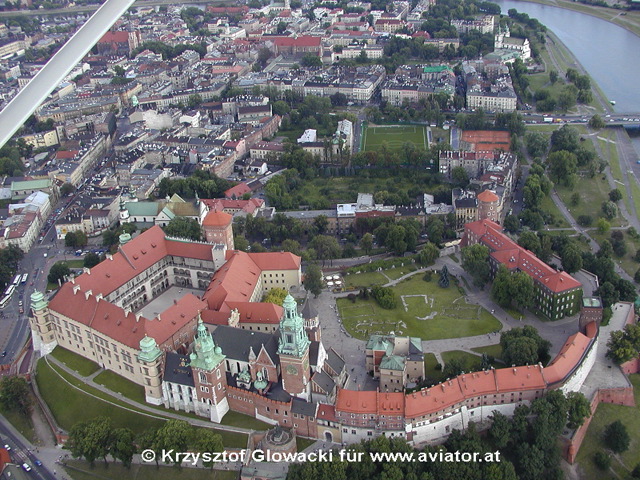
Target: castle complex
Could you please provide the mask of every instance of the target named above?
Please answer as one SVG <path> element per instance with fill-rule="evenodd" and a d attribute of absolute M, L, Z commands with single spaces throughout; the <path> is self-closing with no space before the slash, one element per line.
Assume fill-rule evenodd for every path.
<path fill-rule="evenodd" d="M 585 325 L 584 331 L 570 336 L 557 358 L 547 368 L 540 365 L 519 366 L 463 374 L 432 387 L 406 393 L 406 384 L 420 381 L 424 374 L 420 339 L 382 337 L 372 340 L 366 349 L 375 370 L 387 387 L 373 391 L 348 390 L 348 374 L 344 359 L 334 349 L 323 346 L 319 316 L 308 302 L 299 313 L 297 302 L 288 294 L 282 307 L 260 301 L 271 288 L 283 288 L 293 293 L 302 292 L 301 258 L 289 253 L 246 253 L 229 248 L 227 231 L 232 221 L 218 212 L 210 212 L 203 223 L 216 244 L 168 238 L 157 225 L 133 239 L 124 235 L 117 253 L 63 285 L 49 300 L 40 291 L 31 295 L 31 326 L 35 349 L 45 355 L 58 345 L 85 357 L 145 388 L 146 402 L 200 415 L 218 423 L 230 409 L 294 430 L 297 435 L 337 442 L 352 442 L 382 434 L 402 437 L 416 444 L 439 441 L 455 428 L 463 428 L 471 421 L 486 421 L 495 409 L 508 415 L 520 404 L 540 397 L 551 389 L 578 390 L 594 362 L 597 328 L 595 321 Z M 150 302 L 158 301 L 170 287 L 189 290 L 158 313 L 144 315 Z M 484 226 L 496 228 L 492 221 Z"/>

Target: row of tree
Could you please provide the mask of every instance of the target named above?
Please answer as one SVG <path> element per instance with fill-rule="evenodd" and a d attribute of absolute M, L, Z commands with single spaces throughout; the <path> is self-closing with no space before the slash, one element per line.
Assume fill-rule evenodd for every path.
<path fill-rule="evenodd" d="M 202 428 L 197 430 L 185 421 L 172 419 L 167 421 L 163 426 L 156 430 L 149 430 L 136 437 L 131 429 L 114 427 L 110 418 L 104 417 L 97 417 L 91 420 L 75 424 L 70 430 L 67 447 L 75 458 L 83 458 L 92 465 L 98 459 L 102 459 L 106 465 L 109 457 L 122 462 L 124 466 L 129 467 L 136 452 L 146 450 L 156 451 L 155 461 L 158 465 L 163 451 L 184 452 L 188 451 L 205 452 L 221 452 L 223 448 L 222 437 L 214 431 Z M 214 462 L 209 462 L 204 465 L 213 468 Z M 176 465 L 180 465 L 180 458 Z"/>

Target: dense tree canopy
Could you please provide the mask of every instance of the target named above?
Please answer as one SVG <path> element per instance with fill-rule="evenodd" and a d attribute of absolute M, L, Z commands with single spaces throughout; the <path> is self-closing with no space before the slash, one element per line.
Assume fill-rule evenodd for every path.
<path fill-rule="evenodd" d="M 500 344 L 503 349 L 503 353 L 502 357 L 506 365 L 521 365 L 526 364 L 533 365 L 539 362 L 546 363 L 549 356 L 550 342 L 542 338 L 534 327 L 528 325 L 522 328 L 514 328 L 501 334 Z M 526 348 L 526 358 L 522 352 L 518 352 L 514 345 Z M 535 348 L 531 349 L 532 344 L 530 340 L 534 342 Z M 528 340 L 522 341 L 523 338 Z"/>

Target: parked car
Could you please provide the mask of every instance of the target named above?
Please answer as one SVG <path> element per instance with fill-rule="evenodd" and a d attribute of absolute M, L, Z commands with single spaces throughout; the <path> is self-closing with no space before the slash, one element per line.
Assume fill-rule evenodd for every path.
<path fill-rule="evenodd" d="M 22 468 L 27 472 L 30 472 L 31 470 L 31 466 L 25 462 L 25 463 L 22 464 Z"/>

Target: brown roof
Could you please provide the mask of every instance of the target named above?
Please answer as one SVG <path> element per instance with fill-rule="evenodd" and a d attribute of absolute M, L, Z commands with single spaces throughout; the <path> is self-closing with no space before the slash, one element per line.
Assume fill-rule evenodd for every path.
<path fill-rule="evenodd" d="M 477 194 L 477 199 L 481 201 L 486 203 L 495 202 L 499 200 L 499 198 L 495 193 L 490 190 L 487 189 L 482 192 L 478 195 Z"/>
<path fill-rule="evenodd" d="M 227 226 L 231 224 L 233 217 L 225 212 L 211 210 L 213 211 L 209 211 L 202 222 L 202 226 Z"/>

